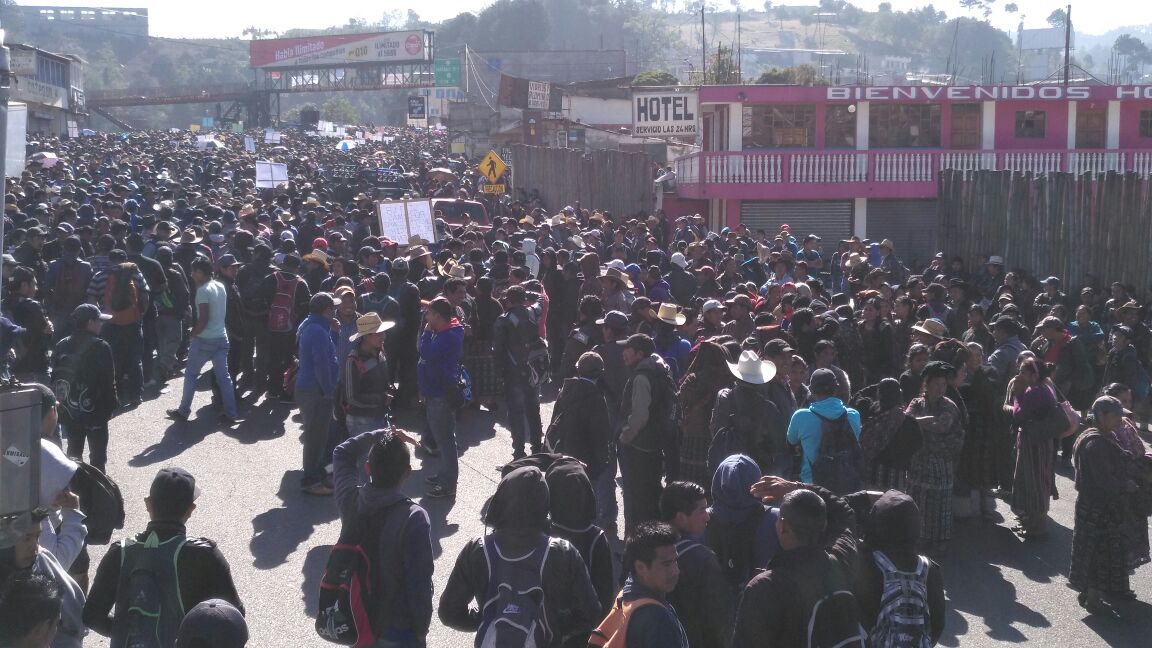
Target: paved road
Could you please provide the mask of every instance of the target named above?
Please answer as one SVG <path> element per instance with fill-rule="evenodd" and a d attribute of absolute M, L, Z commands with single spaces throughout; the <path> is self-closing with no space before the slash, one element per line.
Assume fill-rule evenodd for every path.
<path fill-rule="evenodd" d="M 215 539 L 231 564 L 240 594 L 247 608 L 253 648 L 329 646 L 314 634 L 315 594 L 328 553 L 339 532 L 333 500 L 302 495 L 298 489 L 301 446 L 296 412 L 278 403 L 259 403 L 248 408 L 246 421 L 233 431 L 221 432 L 214 425 L 207 392 L 199 393 L 191 423 L 175 424 L 164 418 L 164 409 L 178 405 L 179 377 L 168 392 L 112 420 L 109 470 L 122 487 L 129 508 L 125 532 L 137 533 L 146 523 L 143 499 L 154 473 L 163 466 L 178 465 L 195 474 L 203 492 L 189 526 L 191 533 Z M 1074 492 L 1066 474 L 1057 479 L 1062 499 L 1054 503 L 1050 540 L 1042 544 L 1023 544 L 1002 524 L 958 522 L 959 532 L 943 562 L 950 607 L 942 645 L 976 647 L 1026 642 L 1038 646 L 1151 646 L 1152 638 L 1152 596 L 1152 566 L 1141 569 L 1132 583 L 1141 600 L 1123 605 L 1121 620 L 1089 619 L 1076 604 L 1074 592 L 1066 587 Z M 498 481 L 496 466 L 510 457 L 510 435 L 487 411 L 468 411 L 460 424 L 461 478 L 456 503 L 433 500 L 423 502 L 432 519 L 436 560 L 435 587 L 441 592 L 462 545 L 484 531 L 478 512 Z M 434 618 L 428 645 L 435 648 L 470 646 L 472 638 L 444 627 Z M 418 499 L 436 459 L 417 460 L 405 491 Z M 106 641 L 93 634 L 85 646 L 107 646 Z M 93 553 L 93 567 L 104 553 L 100 546 Z M 401 417 L 401 425 L 411 426 L 415 421 Z"/>

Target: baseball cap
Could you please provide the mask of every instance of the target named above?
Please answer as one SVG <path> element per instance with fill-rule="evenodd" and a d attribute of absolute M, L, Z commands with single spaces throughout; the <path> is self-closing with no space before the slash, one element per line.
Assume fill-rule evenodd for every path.
<path fill-rule="evenodd" d="M 336 306 L 340 305 L 341 299 L 329 293 L 323 292 L 319 292 L 311 297 L 309 308 L 311 313 L 319 313 Z"/>
<path fill-rule="evenodd" d="M 794 353 L 794 349 L 791 348 L 786 340 L 777 338 L 766 342 L 763 349 L 763 355 L 770 357 L 777 357 L 785 355 L 790 355 Z"/>
<path fill-rule="evenodd" d="M 92 320 L 96 320 L 107 321 L 112 319 L 111 315 L 102 313 L 96 305 L 85 303 L 77 306 L 70 315 L 71 322 L 76 325 L 83 325 Z"/>
<path fill-rule="evenodd" d="M 604 372 L 604 363 L 602 358 L 599 354 L 590 351 L 581 355 L 577 362 L 576 366 L 578 374 L 583 377 L 597 377 Z"/>
<path fill-rule="evenodd" d="M 217 265 L 221 268 L 226 268 L 231 267 L 239 263 L 236 258 L 233 254 L 225 254 L 220 257 Z"/>
<path fill-rule="evenodd" d="M 714 299 L 710 299 L 705 301 L 701 309 L 701 313 L 705 314 L 712 311 L 712 310 L 723 309 L 724 305 L 719 301 Z"/>
<path fill-rule="evenodd" d="M 603 318 L 596 321 L 597 325 L 615 329 L 625 329 L 628 325 L 628 317 L 623 312 L 614 310 L 606 313 Z"/>
<path fill-rule="evenodd" d="M 221 599 L 211 599 L 200 603 L 187 612 L 180 625 L 174 648 L 244 648 L 249 638 L 249 633 L 245 618 L 231 603 Z"/>
<path fill-rule="evenodd" d="M 109 261 L 116 262 L 122 262 L 127 260 L 127 255 L 125 251 L 121 249 L 114 249 L 109 252 L 108 257 Z"/>
<path fill-rule="evenodd" d="M 196 500 L 201 495 L 195 479 L 187 470 L 176 467 L 160 469 L 150 485 L 149 495 L 154 511 L 161 511 L 170 513 L 177 512 L 183 514 Z"/>
<path fill-rule="evenodd" d="M 812 392 L 822 394 L 828 394 L 833 393 L 838 389 L 839 385 L 836 374 L 829 369 L 822 368 L 814 371 L 812 374 L 809 385 Z"/>

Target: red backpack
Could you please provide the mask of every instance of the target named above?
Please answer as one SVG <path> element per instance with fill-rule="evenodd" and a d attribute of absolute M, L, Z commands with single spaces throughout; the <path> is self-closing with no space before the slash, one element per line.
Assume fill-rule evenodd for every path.
<path fill-rule="evenodd" d="M 295 295 L 298 285 L 302 280 L 298 277 L 288 277 L 278 272 L 275 276 L 277 282 L 276 291 L 269 309 L 267 324 L 268 330 L 272 332 L 292 332 L 294 323 Z"/>
<path fill-rule="evenodd" d="M 141 318 L 141 311 L 139 297 L 139 288 L 133 275 L 138 271 L 134 263 L 122 263 L 108 271 L 108 276 L 104 291 L 103 302 L 103 310 L 112 315 L 111 323 L 118 325 L 125 325 L 137 323 Z"/>

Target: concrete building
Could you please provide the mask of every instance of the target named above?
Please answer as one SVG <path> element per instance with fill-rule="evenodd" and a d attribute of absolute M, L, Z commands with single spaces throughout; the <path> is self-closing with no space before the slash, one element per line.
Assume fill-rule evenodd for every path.
<path fill-rule="evenodd" d="M 27 28 L 43 28 L 49 26 L 65 34 L 72 29 L 83 29 L 90 26 L 115 31 L 119 34 L 146 37 L 149 29 L 147 8 L 78 7 L 74 6 L 38 6 L 17 5 L 13 8 L 19 11 Z"/>
<path fill-rule="evenodd" d="M 70 124 L 82 129 L 86 125 L 88 113 L 84 93 L 83 60 L 74 56 L 54 53 L 25 45 L 11 44 L 11 66 L 15 79 L 11 91 L 11 100 L 27 104 L 28 112 L 27 132 L 31 134 L 38 133 L 60 135 L 68 135 Z"/>

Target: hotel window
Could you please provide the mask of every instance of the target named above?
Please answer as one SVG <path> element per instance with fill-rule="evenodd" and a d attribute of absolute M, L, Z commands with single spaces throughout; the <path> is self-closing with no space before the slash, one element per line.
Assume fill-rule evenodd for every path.
<path fill-rule="evenodd" d="M 1152 110 L 1141 110 L 1139 118 L 1139 133 L 1141 138 L 1152 138 Z"/>
<path fill-rule="evenodd" d="M 849 110 L 849 105 L 828 105 L 825 114 L 825 148 L 856 148 L 856 110 Z"/>
<path fill-rule="evenodd" d="M 1046 119 L 1046 111 L 1029 111 L 1017 111 L 1015 119 L 1015 137 L 1025 139 L 1041 139 L 1045 137 Z"/>
<path fill-rule="evenodd" d="M 982 107 L 978 104 L 953 104 L 951 114 L 951 149 L 980 149 L 982 142 Z"/>
<path fill-rule="evenodd" d="M 1106 144 L 1106 128 L 1107 118 L 1105 110 L 1093 110 L 1081 109 L 1077 111 L 1076 126 L 1076 148 L 1095 149 L 1104 149 Z"/>
<path fill-rule="evenodd" d="M 913 104 L 873 104 L 870 111 L 870 146 L 877 148 L 915 148 L 920 147 L 939 148 L 941 139 L 941 105 Z"/>
<path fill-rule="evenodd" d="M 754 105 L 744 107 L 742 113 L 742 141 L 744 149 L 767 148 L 793 148 L 814 146 L 815 124 L 815 105 Z"/>

